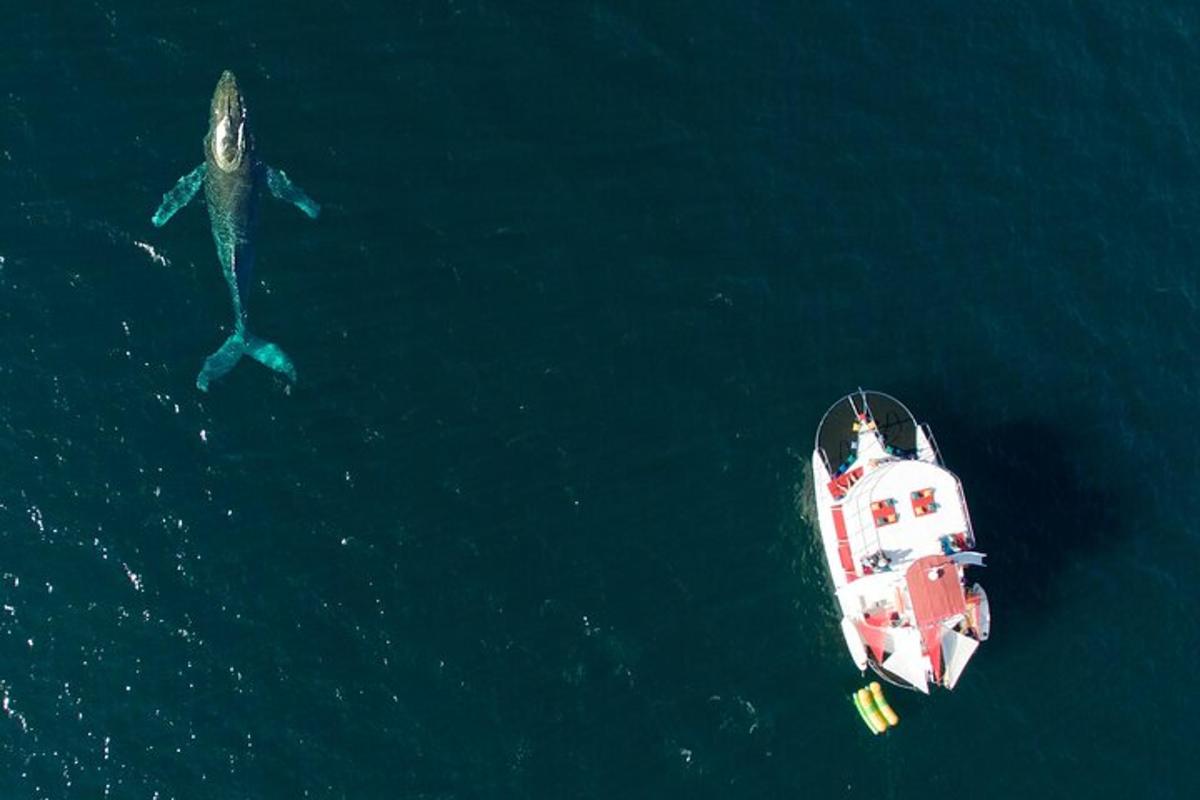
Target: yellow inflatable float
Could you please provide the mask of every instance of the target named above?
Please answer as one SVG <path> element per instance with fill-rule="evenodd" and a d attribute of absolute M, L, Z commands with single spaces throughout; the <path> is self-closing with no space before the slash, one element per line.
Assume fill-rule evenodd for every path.
<path fill-rule="evenodd" d="M 869 685 L 870 690 L 876 707 L 885 719 L 890 727 L 898 726 L 899 720 L 898 716 L 888 703 L 883 694 L 881 685 L 876 681 L 872 681 Z"/>
<path fill-rule="evenodd" d="M 890 706 L 883 694 L 881 685 L 876 681 L 872 681 L 868 686 L 860 689 L 851 696 L 852 701 L 864 722 L 871 731 L 877 735 L 899 724 L 899 717 Z"/>

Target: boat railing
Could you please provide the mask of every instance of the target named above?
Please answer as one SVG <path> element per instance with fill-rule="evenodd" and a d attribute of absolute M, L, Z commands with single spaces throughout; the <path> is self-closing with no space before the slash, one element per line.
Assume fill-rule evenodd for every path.
<path fill-rule="evenodd" d="M 819 454 L 824 465 L 827 473 L 831 478 L 834 477 L 834 470 L 823 447 L 817 446 L 814 450 Z"/>
<path fill-rule="evenodd" d="M 930 426 L 926 423 L 921 423 L 920 427 L 932 449 L 938 464 L 944 464 L 940 450 L 935 437 Z"/>
<path fill-rule="evenodd" d="M 973 531 L 973 527 L 965 493 L 963 489 L 961 481 L 956 474 L 951 473 L 955 480 L 960 501 L 962 505 L 965 520 L 967 529 L 966 531 L 968 540 L 972 548 L 976 547 L 976 542 Z"/>
<path fill-rule="evenodd" d="M 872 671 L 883 680 L 891 685 L 905 690 L 918 691 L 917 688 L 910 683 L 886 670 L 875 658 L 868 650 L 868 664 Z"/>
<path fill-rule="evenodd" d="M 954 479 L 966 521 L 968 538 L 974 548 L 975 541 L 970 513 L 961 481 L 956 473 L 950 472 Z M 921 422 L 920 427 L 928 442 L 939 465 L 945 468 L 945 463 L 935 437 L 929 425 Z"/>

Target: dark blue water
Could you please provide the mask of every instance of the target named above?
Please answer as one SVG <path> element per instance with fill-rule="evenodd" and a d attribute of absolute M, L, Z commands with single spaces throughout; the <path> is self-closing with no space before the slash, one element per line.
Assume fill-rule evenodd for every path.
<path fill-rule="evenodd" d="M 937 4 L 922 8 L 845 3 L 515 3 L 427 1 L 294 6 L 246 2 L 182 8 L 106 3 L 43 11 L 7 3 L 0 102 L 0 796 L 15 798 L 376 798 L 1191 797 L 1200 785 L 1192 764 L 1200 461 L 1196 429 L 1200 214 L 1200 11 L 1188 4 Z M 894 392 L 930 424 L 967 489 L 995 616 L 993 635 L 953 694 L 893 696 L 902 726 L 884 739 L 870 738 L 845 698 L 861 681 L 843 647 L 815 532 L 805 515 L 806 467 L 819 414 L 857 385 Z M 325 205 L 316 223 L 278 202 L 263 207 L 253 324 L 297 361 L 297 387 L 248 362 L 202 396 L 193 386 L 202 361 L 228 334 L 230 304 L 199 204 L 156 231 L 148 221 L 163 191 L 200 161 L 209 95 L 222 68 L 239 73 L 264 157 Z"/>

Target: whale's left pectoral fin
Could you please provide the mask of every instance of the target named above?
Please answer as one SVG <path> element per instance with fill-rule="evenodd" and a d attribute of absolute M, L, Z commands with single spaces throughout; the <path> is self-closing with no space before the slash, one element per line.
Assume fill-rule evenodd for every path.
<path fill-rule="evenodd" d="M 320 214 L 320 205 L 309 197 L 302 189 L 293 183 L 283 171 L 270 167 L 266 167 L 268 187 L 272 195 L 279 199 L 293 204 L 309 217 L 315 219 Z"/>
<path fill-rule="evenodd" d="M 206 163 L 201 163 L 198 167 L 178 180 L 174 187 L 165 194 L 161 203 L 152 218 L 152 223 L 157 227 L 163 226 L 181 208 L 193 199 L 203 182 L 207 168 Z"/>

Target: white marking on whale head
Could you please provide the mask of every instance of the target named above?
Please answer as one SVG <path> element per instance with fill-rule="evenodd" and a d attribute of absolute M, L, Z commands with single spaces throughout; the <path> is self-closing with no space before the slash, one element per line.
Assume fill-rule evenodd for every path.
<path fill-rule="evenodd" d="M 226 172 L 233 172 L 239 168 L 251 147 L 252 141 L 247 128 L 247 111 L 234 74 L 226 70 L 221 77 L 214 92 L 211 107 L 210 132 L 207 143 L 214 161 L 219 169 Z"/>

